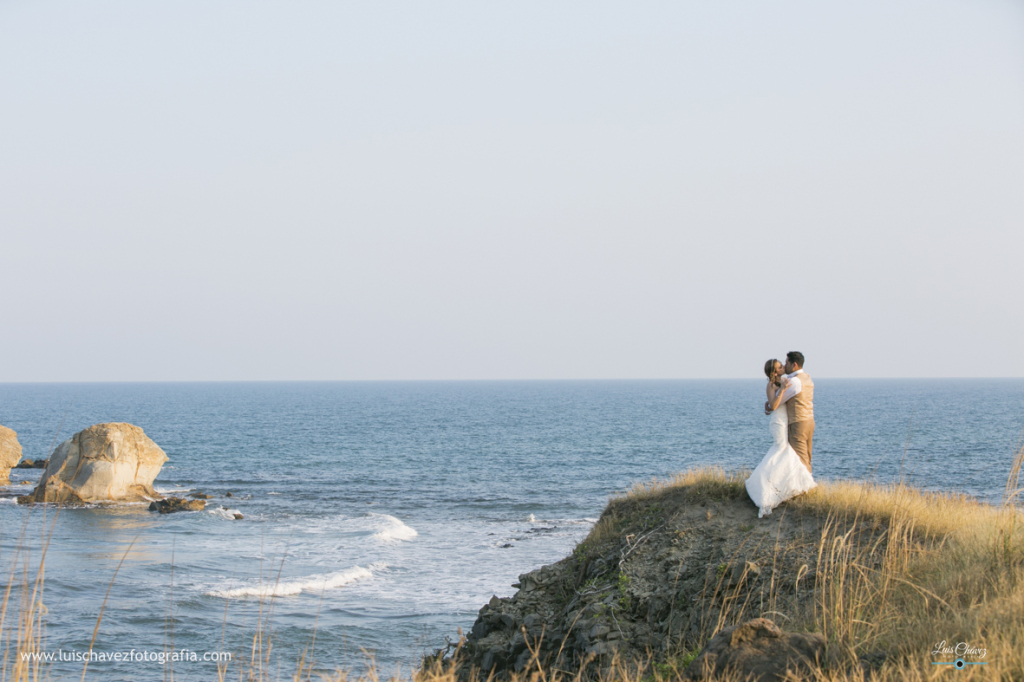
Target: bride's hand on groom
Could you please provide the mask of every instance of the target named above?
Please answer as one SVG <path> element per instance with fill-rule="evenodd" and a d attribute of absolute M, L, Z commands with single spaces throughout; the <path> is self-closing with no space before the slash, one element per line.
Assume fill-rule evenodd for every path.
<path fill-rule="evenodd" d="M 770 415 L 772 411 L 770 403 L 766 401 L 765 404 L 765 413 L 766 415 Z"/>

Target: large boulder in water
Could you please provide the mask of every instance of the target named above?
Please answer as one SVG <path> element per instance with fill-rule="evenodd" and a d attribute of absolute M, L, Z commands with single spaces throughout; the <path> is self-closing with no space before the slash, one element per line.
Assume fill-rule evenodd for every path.
<path fill-rule="evenodd" d="M 25 501 L 32 502 L 55 502 L 69 504 L 111 501 L 147 501 L 162 497 L 152 489 L 152 483 L 168 457 L 158 445 L 145 435 L 141 428 L 127 423 L 106 423 L 95 425 L 77 433 L 58 447 L 51 457 L 38 485 Z"/>
<path fill-rule="evenodd" d="M 9 483 L 9 475 L 10 469 L 16 466 L 22 455 L 22 449 L 20 444 L 17 439 L 16 431 L 0 425 L 0 485 L 5 485 Z"/>

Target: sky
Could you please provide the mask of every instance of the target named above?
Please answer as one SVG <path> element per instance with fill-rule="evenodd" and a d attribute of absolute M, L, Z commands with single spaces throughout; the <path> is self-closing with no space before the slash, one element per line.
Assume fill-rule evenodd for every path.
<path fill-rule="evenodd" d="M 0 382 L 127 381 L 715 378 L 760 377 L 765 360 L 799 349 L 815 377 L 1022 377 L 1024 366 L 1024 3 L 1009 0 L 798 2 L 297 2 L 0 0 Z"/>

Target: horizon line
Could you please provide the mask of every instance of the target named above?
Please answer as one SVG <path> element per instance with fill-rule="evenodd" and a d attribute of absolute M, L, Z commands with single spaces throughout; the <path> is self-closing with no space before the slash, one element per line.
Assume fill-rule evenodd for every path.
<path fill-rule="evenodd" d="M 498 378 L 462 379 L 261 379 L 201 379 L 109 380 L 58 380 L 10 381 L 0 380 L 0 385 L 50 384 L 206 384 L 315 383 L 524 383 L 569 382 L 692 381 L 747 381 L 756 379 L 763 381 L 763 377 L 608 377 L 604 378 L 532 378 L 520 379 Z M 867 377 L 829 376 L 817 376 L 818 379 L 835 380 L 1014 380 L 1024 379 L 1022 376 L 877 376 Z"/>

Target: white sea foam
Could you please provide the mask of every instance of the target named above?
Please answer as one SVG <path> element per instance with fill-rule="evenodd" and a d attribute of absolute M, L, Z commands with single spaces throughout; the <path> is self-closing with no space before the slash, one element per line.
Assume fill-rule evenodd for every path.
<path fill-rule="evenodd" d="M 173 493 L 185 493 L 189 492 L 193 490 L 193 488 L 175 487 L 173 486 L 168 488 L 164 488 L 154 487 L 154 490 L 162 495 L 165 495 Z"/>
<path fill-rule="evenodd" d="M 327 575 L 314 575 L 291 581 L 222 590 L 214 590 L 207 592 L 208 595 L 227 599 L 251 597 L 292 596 L 307 592 L 318 593 L 327 590 L 339 588 L 356 581 L 373 578 L 373 572 L 366 568 L 356 566 L 348 569 Z M 383 564 L 374 564 L 370 568 L 385 568 Z"/>
<path fill-rule="evenodd" d="M 234 514 L 242 514 L 238 509 L 226 509 L 219 507 L 214 508 L 210 508 L 206 510 L 209 513 L 224 519 L 235 520 Z"/>
<path fill-rule="evenodd" d="M 378 532 L 374 533 L 373 537 L 378 540 L 384 542 L 393 542 L 410 540 L 418 536 L 418 532 L 404 523 L 399 519 L 390 515 L 370 513 L 369 517 L 373 525 L 382 526 Z"/>
<path fill-rule="evenodd" d="M 0 498 L 0 503 L 10 503 L 17 504 L 17 502 L 16 498 L 6 497 L 2 497 L 4 498 Z"/>
<path fill-rule="evenodd" d="M 574 519 L 538 519 L 531 513 L 525 520 L 526 523 L 551 524 L 558 526 L 578 525 L 593 524 L 597 522 L 597 518 L 586 517 Z"/>

